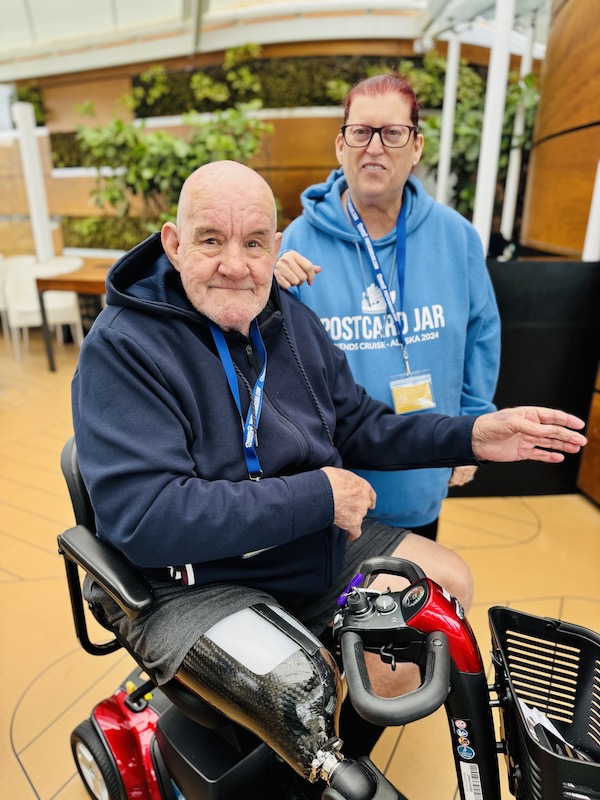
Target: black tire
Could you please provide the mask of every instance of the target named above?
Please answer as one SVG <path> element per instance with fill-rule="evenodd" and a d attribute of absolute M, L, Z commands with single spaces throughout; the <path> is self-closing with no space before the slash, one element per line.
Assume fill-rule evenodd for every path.
<path fill-rule="evenodd" d="M 112 756 L 108 750 L 105 742 L 89 718 L 75 728 L 71 735 L 71 748 L 76 765 L 83 782 L 90 796 L 96 800 L 126 800 L 122 781 Z"/>

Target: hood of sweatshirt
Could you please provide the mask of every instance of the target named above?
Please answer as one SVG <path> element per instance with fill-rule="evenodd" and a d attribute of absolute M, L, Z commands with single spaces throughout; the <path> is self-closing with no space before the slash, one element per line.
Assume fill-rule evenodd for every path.
<path fill-rule="evenodd" d="M 308 221 L 317 228 L 330 236 L 351 242 L 360 242 L 360 235 L 346 215 L 340 197 L 347 188 L 347 183 L 342 167 L 332 171 L 325 182 L 308 187 L 300 196 L 305 215 Z M 403 200 L 406 205 L 406 225 L 407 235 L 416 230 L 428 217 L 434 206 L 434 202 L 417 178 L 410 176 L 405 186 Z M 396 235 L 394 230 L 376 242 L 383 247 Z"/>

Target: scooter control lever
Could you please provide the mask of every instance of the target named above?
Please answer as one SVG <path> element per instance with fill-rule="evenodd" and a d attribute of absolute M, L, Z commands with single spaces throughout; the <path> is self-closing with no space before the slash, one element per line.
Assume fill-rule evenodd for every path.
<path fill-rule="evenodd" d="M 427 637 L 425 645 L 425 666 L 423 682 L 419 688 L 407 694 L 392 698 L 378 696 L 373 691 L 366 667 L 363 642 L 359 633 L 351 630 L 341 631 L 340 643 L 349 696 L 352 704 L 361 717 L 374 724 L 382 726 L 406 724 L 431 714 L 445 702 L 450 688 L 450 655 L 447 637 L 443 632 L 437 631 L 430 633 Z"/>

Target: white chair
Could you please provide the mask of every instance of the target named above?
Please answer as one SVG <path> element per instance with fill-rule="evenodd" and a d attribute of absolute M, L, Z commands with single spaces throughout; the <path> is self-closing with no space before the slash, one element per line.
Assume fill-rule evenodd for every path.
<path fill-rule="evenodd" d="M 21 266 L 33 266 L 37 260 L 34 255 L 22 255 L 3 257 L 0 254 L 0 313 L 3 335 L 6 342 L 10 341 L 10 328 L 8 323 L 7 306 L 5 295 L 5 284 L 7 275 L 13 270 Z"/>
<path fill-rule="evenodd" d="M 16 359 L 20 361 L 20 329 L 23 330 L 25 347 L 29 345 L 29 328 L 42 326 L 42 316 L 35 278 L 35 259 L 34 264 L 24 265 L 9 272 L 5 282 L 5 295 L 8 319 Z M 68 291 L 46 291 L 44 295 L 44 305 L 49 328 L 56 325 L 57 339 L 62 344 L 62 325 L 70 325 L 74 341 L 80 346 L 83 340 L 83 330 L 77 293 Z"/>

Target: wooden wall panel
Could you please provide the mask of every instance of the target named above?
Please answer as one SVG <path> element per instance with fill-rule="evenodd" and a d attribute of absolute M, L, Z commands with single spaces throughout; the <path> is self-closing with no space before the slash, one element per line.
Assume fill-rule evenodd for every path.
<path fill-rule="evenodd" d="M 23 179 L 18 176 L 10 175 L 8 176 L 0 176 L 0 216 L 12 217 L 21 215 L 28 216 L 29 212 L 28 202 L 24 183 Z"/>
<path fill-rule="evenodd" d="M 334 143 L 342 122 L 342 112 L 333 117 L 318 117 L 296 116 L 280 119 L 267 119 L 274 127 L 274 133 L 266 138 L 262 151 L 253 161 L 254 167 L 267 166 L 291 167 L 308 166 L 319 167 L 337 165 Z"/>
<path fill-rule="evenodd" d="M 596 127 L 574 131 L 545 141 L 537 147 L 531 157 L 524 203 L 521 243 L 528 247 L 562 255 L 579 258 L 583 248 L 592 195 L 597 163 L 600 159 L 600 128 Z"/>
<path fill-rule="evenodd" d="M 342 121 L 341 113 L 335 117 L 299 117 L 270 120 L 274 127 L 274 132 L 266 138 L 262 152 L 249 163 L 269 182 L 280 205 L 283 226 L 287 224 L 302 212 L 300 194 L 310 184 L 324 181 L 331 170 L 338 166 L 334 148 L 334 141 Z"/>
<path fill-rule="evenodd" d="M 46 112 L 46 126 L 51 133 L 73 131 L 80 125 L 96 125 L 109 123 L 116 115 L 127 120 L 132 119 L 132 114 L 121 102 L 121 97 L 131 89 L 131 80 L 127 77 L 118 77 L 106 79 L 82 80 L 75 77 L 70 84 L 46 85 L 43 90 L 44 104 Z M 82 117 L 74 108 L 89 101 L 93 102 L 96 114 L 94 118 Z"/>
<path fill-rule="evenodd" d="M 579 258 L 582 252 L 597 166 L 600 156 L 600 26 L 598 22 L 598 0 L 565 0 L 553 4 L 553 14 L 542 75 L 541 91 L 526 188 L 520 240 L 520 244 L 549 253 Z"/>
<path fill-rule="evenodd" d="M 24 254 L 35 254 L 35 244 L 31 222 L 27 219 L 17 220 L 13 219 L 7 220 L 0 219 L 0 252 L 5 256 Z M 61 228 L 59 223 L 56 222 L 51 225 L 51 234 L 55 253 L 62 253 L 64 246 L 64 241 Z"/>
<path fill-rule="evenodd" d="M 600 32 L 598 0 L 567 0 L 554 12 L 548 39 L 546 55 L 542 71 L 542 93 L 537 115 L 534 141 L 539 141 L 549 136 L 559 134 L 567 130 L 600 122 Z"/>
<path fill-rule="evenodd" d="M 16 138 L 12 134 L 0 137 L 0 216 L 8 216 L 29 215 L 29 209 L 25 185 L 21 165 L 20 151 Z M 43 172 L 48 181 L 51 169 L 51 155 L 48 135 L 39 135 L 37 139 L 39 146 Z"/>

